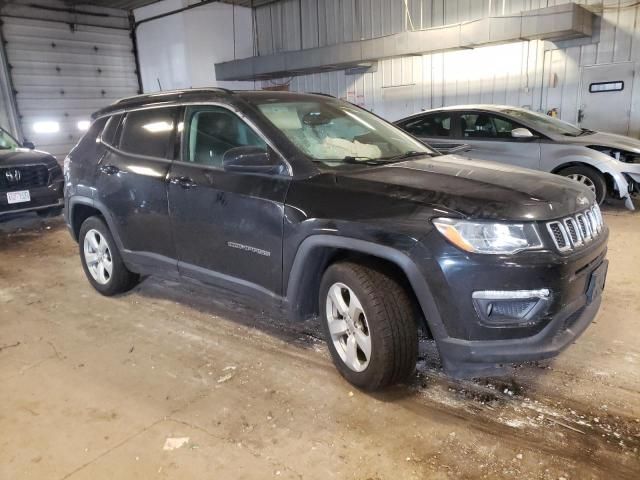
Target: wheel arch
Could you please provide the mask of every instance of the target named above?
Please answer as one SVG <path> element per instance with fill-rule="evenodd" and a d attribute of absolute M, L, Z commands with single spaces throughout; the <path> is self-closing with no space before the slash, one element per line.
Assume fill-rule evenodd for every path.
<path fill-rule="evenodd" d="M 586 168 L 593 170 L 600 174 L 604 178 L 607 190 L 606 196 L 610 196 L 612 192 L 620 190 L 620 186 L 616 183 L 616 178 L 609 171 L 604 171 L 594 164 L 581 161 L 568 161 L 554 168 L 551 173 L 555 174 L 559 174 L 563 170 L 567 168 L 573 167 L 577 167 Z"/>
<path fill-rule="evenodd" d="M 305 239 L 299 247 L 292 265 L 285 291 L 289 314 L 294 319 L 301 320 L 319 314 L 319 306 L 318 295 L 322 274 L 330 264 L 340 260 L 355 260 L 363 263 L 372 258 L 383 268 L 391 268 L 394 273 L 402 274 L 400 281 L 404 283 L 409 293 L 413 298 L 424 325 L 434 338 L 444 338 L 446 334 L 434 299 L 427 282 L 411 259 L 404 253 L 390 247 L 363 240 L 329 235 L 315 235 Z"/>
<path fill-rule="evenodd" d="M 112 219 L 104 205 L 90 198 L 81 196 L 75 196 L 70 198 L 69 205 L 68 221 L 73 238 L 77 243 L 82 223 L 88 218 L 92 216 L 101 216 L 107 224 L 116 242 L 119 249 L 122 245 L 118 233 L 114 227 Z"/>

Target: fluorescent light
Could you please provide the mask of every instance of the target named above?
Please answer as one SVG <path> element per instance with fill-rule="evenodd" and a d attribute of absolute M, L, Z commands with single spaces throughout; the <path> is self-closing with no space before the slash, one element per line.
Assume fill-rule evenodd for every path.
<path fill-rule="evenodd" d="M 156 133 L 169 131 L 173 129 L 173 124 L 165 121 L 161 121 L 159 122 L 155 122 L 144 125 L 143 128 L 148 131 L 152 133 Z"/>
<path fill-rule="evenodd" d="M 90 125 L 90 121 L 87 120 L 77 121 L 77 126 L 78 130 L 82 131 L 86 131 L 89 129 Z"/>
<path fill-rule="evenodd" d="M 40 121 L 33 124 L 33 128 L 34 132 L 39 133 L 55 133 L 60 130 L 60 126 L 58 122 L 54 121 Z"/>

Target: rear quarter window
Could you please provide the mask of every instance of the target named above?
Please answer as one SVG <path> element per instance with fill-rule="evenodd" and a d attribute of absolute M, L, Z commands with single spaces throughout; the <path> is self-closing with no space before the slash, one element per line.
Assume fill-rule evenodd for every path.
<path fill-rule="evenodd" d="M 88 146 L 95 145 L 96 138 L 101 134 L 109 118 L 99 118 L 93 122 L 87 131 L 84 135 L 80 140 L 74 149 L 83 149 Z"/>

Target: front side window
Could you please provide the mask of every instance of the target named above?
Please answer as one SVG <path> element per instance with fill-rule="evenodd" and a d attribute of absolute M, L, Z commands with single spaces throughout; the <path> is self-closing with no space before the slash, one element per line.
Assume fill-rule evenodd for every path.
<path fill-rule="evenodd" d="M 402 124 L 402 128 L 404 129 L 413 135 L 420 137 L 449 137 L 451 132 L 451 113 L 435 113 L 411 119 Z"/>
<path fill-rule="evenodd" d="M 18 142 L 7 132 L 3 129 L 0 128 L 0 150 L 14 150 L 20 146 Z"/>
<path fill-rule="evenodd" d="M 312 100 L 282 100 L 282 98 L 268 98 L 254 101 L 261 112 L 271 124 L 284 133 L 289 140 L 303 153 L 314 161 L 330 165 L 350 163 L 384 163 L 410 154 L 434 154 L 435 152 L 411 137 L 398 128 L 359 108 L 347 103 L 332 99 Z"/>
<path fill-rule="evenodd" d="M 478 113 L 464 113 L 460 115 L 460 129 L 463 137 L 467 138 L 512 139 L 511 131 L 521 126 L 502 117 L 483 112 Z"/>
<path fill-rule="evenodd" d="M 119 148 L 128 153 L 137 154 L 152 157 L 170 159 L 174 157 L 174 148 L 177 129 L 176 118 L 177 108 L 158 108 L 128 112 L 125 118 Z"/>
<path fill-rule="evenodd" d="M 187 162 L 222 168 L 224 154 L 233 148 L 251 146 L 267 150 L 267 144 L 241 119 L 228 109 L 221 107 L 196 107 L 187 109 L 187 153 L 186 158 Z"/>

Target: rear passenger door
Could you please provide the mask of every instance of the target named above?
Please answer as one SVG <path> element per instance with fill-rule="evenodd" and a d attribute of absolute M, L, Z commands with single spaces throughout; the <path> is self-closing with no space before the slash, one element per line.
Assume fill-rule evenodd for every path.
<path fill-rule="evenodd" d="M 140 265 L 147 271 L 159 269 L 163 273 L 177 272 L 175 246 L 172 238 L 168 210 L 167 176 L 171 162 L 177 152 L 178 124 L 181 107 L 162 107 L 137 110 L 112 117 L 107 124 L 102 136 L 102 141 L 106 147 L 106 153 L 99 161 L 96 181 L 98 200 L 107 208 L 123 247 L 126 260 Z"/>
<path fill-rule="evenodd" d="M 457 126 L 454 137 L 462 144 L 470 145 L 471 149 L 465 154 L 473 158 L 494 161 L 527 168 L 540 169 L 540 159 L 541 151 L 539 139 L 535 137 L 525 139 L 512 137 L 511 131 L 522 126 L 505 117 L 491 112 L 473 111 L 466 112 L 459 112 Z"/>
<path fill-rule="evenodd" d="M 267 144 L 264 138 L 236 112 L 224 106 L 189 106 L 185 112 L 182 157 L 172 165 L 169 177 L 169 206 L 181 274 L 208 283 L 232 288 L 243 293 L 256 293 L 272 296 L 281 294 L 283 224 L 284 220 L 284 203 L 290 180 L 289 175 L 224 171 L 223 155 L 232 148 L 252 146 L 268 151 L 274 160 L 280 158 Z"/>

